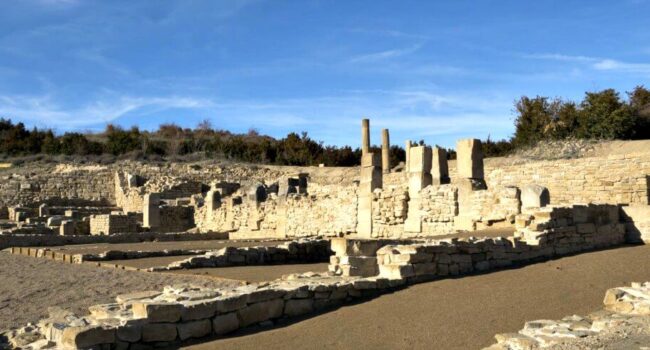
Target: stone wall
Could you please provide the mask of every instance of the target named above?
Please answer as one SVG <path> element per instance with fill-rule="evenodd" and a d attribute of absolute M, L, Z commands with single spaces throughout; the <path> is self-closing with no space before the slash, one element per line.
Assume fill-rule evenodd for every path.
<path fill-rule="evenodd" d="M 26 205 L 37 205 L 44 202 L 53 205 L 109 205 L 115 201 L 110 171 L 103 170 L 94 171 L 79 170 L 67 172 L 42 171 L 25 174 L 9 173 L 5 170 L 0 183 L 0 203 L 7 205 L 21 204 Z"/>
<path fill-rule="evenodd" d="M 231 238 L 294 238 L 314 236 L 335 236 L 355 232 L 356 228 L 356 213 L 357 207 L 356 187 L 352 185 L 346 186 L 310 184 L 309 194 L 292 193 L 281 197 L 271 192 L 264 201 L 258 201 L 239 195 L 223 198 L 217 207 L 210 211 L 208 205 L 204 205 L 197 208 L 194 216 L 197 228 L 202 232 L 217 231 L 231 231 Z"/>
<path fill-rule="evenodd" d="M 556 256 L 619 245 L 625 242 L 626 227 L 619 218 L 619 206 L 607 205 L 576 205 L 571 207 L 558 207 L 540 208 L 531 213 L 517 215 L 515 220 L 517 229 L 513 237 L 501 238 L 470 239 L 466 240 L 452 239 L 392 243 L 388 240 L 350 240 L 343 238 L 334 239 L 331 247 L 336 254 L 330 264 L 330 271 L 344 275 L 355 271 L 353 275 L 371 276 L 377 269 L 381 277 L 392 278 L 430 278 L 438 276 L 455 275 L 550 259 Z M 372 268 L 373 261 L 378 265 L 378 269 Z"/>
<path fill-rule="evenodd" d="M 194 227 L 194 207 L 190 206 L 160 206 L 160 221 L 159 232 L 182 232 Z"/>
<path fill-rule="evenodd" d="M 105 214 L 101 215 L 92 215 L 90 218 L 90 235 L 110 235 L 118 233 L 131 233 L 138 232 L 140 227 L 141 215 L 140 216 L 132 214 Z"/>
<path fill-rule="evenodd" d="M 521 186 L 528 184 L 536 184 L 544 186 L 550 190 L 551 204 L 564 205 L 594 202 L 616 204 L 649 204 L 650 164 L 650 154 L 644 154 L 612 155 L 607 157 L 595 157 L 565 160 L 525 162 L 514 162 L 510 164 L 503 160 L 498 163 L 486 160 L 485 177 L 488 187 Z"/>

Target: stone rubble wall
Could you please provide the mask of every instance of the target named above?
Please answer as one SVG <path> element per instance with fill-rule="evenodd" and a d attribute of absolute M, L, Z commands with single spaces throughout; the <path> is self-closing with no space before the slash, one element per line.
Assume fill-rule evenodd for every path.
<path fill-rule="evenodd" d="M 526 322 L 523 329 L 515 333 L 496 334 L 497 343 L 484 349 L 489 350 L 541 349 L 548 348 L 575 349 L 608 348 L 607 344 L 614 345 L 613 348 L 622 348 L 621 339 L 647 339 L 650 335 L 650 282 L 643 283 L 632 283 L 630 287 L 621 287 L 609 289 L 606 293 L 604 300 L 605 309 L 584 317 L 575 315 L 566 317 L 560 320 L 539 320 Z M 635 349 L 642 344 L 636 343 Z"/>
<path fill-rule="evenodd" d="M 409 199 L 408 191 L 405 185 L 399 186 L 392 186 L 384 190 L 378 189 L 373 192 L 373 237 L 382 238 L 402 238 L 431 237 L 452 234 L 455 230 L 454 223 L 459 215 L 458 190 L 456 184 L 444 184 L 442 185 L 429 185 L 420 191 L 420 199 L 413 204 Z M 515 187 L 498 187 L 489 189 L 472 191 L 469 209 L 465 216 L 476 222 L 486 225 L 499 221 L 514 222 L 515 216 L 521 212 L 520 190 Z M 404 223 L 408 216 L 409 205 L 417 205 L 419 209 L 419 217 L 422 223 L 422 232 L 405 232 Z"/>
<path fill-rule="evenodd" d="M 321 185 L 310 185 L 309 194 L 290 194 L 280 197 L 272 193 L 265 201 L 257 202 L 253 200 L 239 197 L 241 202 L 231 197 L 223 198 L 220 206 L 215 210 L 208 212 L 208 206 L 204 205 L 196 208 L 194 219 L 199 232 L 222 231 L 231 231 L 231 238 L 295 238 L 315 236 L 335 236 L 355 232 L 356 228 L 356 221 L 357 199 L 355 186 Z"/>
<path fill-rule="evenodd" d="M 216 267 L 278 264 L 328 262 L 331 253 L 329 240 L 300 239 L 295 241 L 287 242 L 274 246 L 232 247 L 227 247 L 217 250 L 209 251 L 198 256 L 194 256 L 183 260 L 174 262 L 166 266 L 157 267 L 153 267 L 148 270 L 153 271 L 167 271 L 171 270 Z"/>

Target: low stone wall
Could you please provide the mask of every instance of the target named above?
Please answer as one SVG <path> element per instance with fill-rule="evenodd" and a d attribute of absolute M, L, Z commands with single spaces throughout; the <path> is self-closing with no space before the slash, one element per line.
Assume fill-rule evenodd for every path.
<path fill-rule="evenodd" d="M 138 233 L 120 233 L 112 235 L 93 235 L 73 236 L 51 235 L 44 235 L 4 234 L 0 235 L 0 249 L 5 249 L 11 247 L 35 247 L 56 246 L 80 244 L 107 243 L 135 243 L 151 241 L 183 241 L 206 240 L 219 240 L 228 239 L 228 233 L 224 232 L 204 233 L 200 234 L 190 233 L 167 233 L 142 232 Z"/>
<path fill-rule="evenodd" d="M 350 240 L 343 238 L 335 238 L 332 242 L 332 249 L 337 255 L 331 258 L 330 271 L 345 276 L 372 276 L 378 274 L 383 277 L 394 278 L 433 278 L 439 276 L 463 274 L 550 259 L 557 256 L 619 245 L 625 242 L 625 224 L 619 222 L 619 207 L 611 205 L 577 205 L 570 207 L 554 207 L 542 208 L 530 214 L 520 214 L 515 218 L 517 230 L 513 237 L 504 238 L 427 240 L 408 242 L 399 241 L 392 244 L 390 240 Z"/>
<path fill-rule="evenodd" d="M 330 242 L 327 240 L 315 240 L 305 239 L 290 242 L 286 242 L 276 246 L 232 247 L 227 247 L 214 251 L 207 252 L 202 255 L 189 258 L 181 261 L 177 261 L 165 266 L 149 268 L 150 271 L 161 271 L 213 267 L 239 266 L 258 265 L 302 263 L 328 262 L 332 253 L 330 249 Z"/>
<path fill-rule="evenodd" d="M 300 275 L 290 275 L 276 281 L 239 286 L 232 289 L 210 289 L 187 286 L 166 287 L 163 291 L 149 291 L 117 296 L 115 303 L 91 306 L 89 315 L 80 317 L 58 310 L 52 310 L 50 317 L 42 320 L 38 324 L 9 332 L 5 336 L 12 347 L 41 348 L 49 346 L 66 349 L 89 348 L 140 348 L 144 346 L 169 347 L 178 347 L 182 341 L 214 335 L 225 335 L 241 328 L 261 324 L 268 325 L 278 318 L 294 317 L 337 306 L 355 299 L 373 296 L 403 285 L 405 281 L 370 278 L 344 278 L 308 273 Z"/>
<path fill-rule="evenodd" d="M 611 348 L 623 349 L 622 339 L 631 339 L 630 348 L 644 348 L 635 339 L 648 339 L 650 335 L 650 282 L 642 283 L 632 283 L 631 287 L 621 287 L 609 289 L 606 293 L 604 300 L 605 310 L 593 313 L 584 317 L 575 315 L 566 317 L 561 320 L 539 320 L 526 322 L 523 329 L 516 333 L 499 334 L 495 336 L 497 343 L 484 349 L 486 350 L 536 349 L 549 348 L 572 349 L 607 348 L 609 344 L 615 345 Z"/>

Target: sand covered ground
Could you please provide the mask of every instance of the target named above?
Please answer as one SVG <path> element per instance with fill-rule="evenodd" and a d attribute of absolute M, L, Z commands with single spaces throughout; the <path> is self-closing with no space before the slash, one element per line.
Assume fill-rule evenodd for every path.
<path fill-rule="evenodd" d="M 96 267 L 90 265 L 66 264 L 50 260 L 10 254 L 6 252 L 0 252 L 0 330 L 24 325 L 28 322 L 34 322 L 47 315 L 47 307 L 58 306 L 82 315 L 87 313 L 87 307 L 94 304 L 112 302 L 116 295 L 127 292 L 162 289 L 164 286 L 177 283 L 190 283 L 198 285 L 218 287 L 239 284 L 235 281 L 186 275 L 138 272 Z"/>
<path fill-rule="evenodd" d="M 119 243 L 115 244 L 107 243 L 85 244 L 58 246 L 47 248 L 54 250 L 64 251 L 70 254 L 96 254 L 111 250 L 128 251 L 147 251 L 174 250 L 184 249 L 185 250 L 215 250 L 223 248 L 227 246 L 238 247 L 263 246 L 276 246 L 281 244 L 286 241 L 280 240 L 255 241 L 219 240 L 201 240 L 199 241 L 179 241 L 157 242 L 125 243 Z"/>
<path fill-rule="evenodd" d="M 281 325 L 276 328 L 252 334 L 240 333 L 231 337 L 186 347 L 195 350 L 222 348 L 243 349 L 259 349 L 262 344 L 265 349 L 477 349 L 493 344 L 495 333 L 514 332 L 522 328 L 525 321 L 539 319 L 557 319 L 574 314 L 584 315 L 602 308 L 602 301 L 607 288 L 627 285 L 632 281 L 650 281 L 650 246 L 636 246 L 582 254 L 519 268 L 420 284 L 367 302 L 348 306 L 298 322 Z"/>

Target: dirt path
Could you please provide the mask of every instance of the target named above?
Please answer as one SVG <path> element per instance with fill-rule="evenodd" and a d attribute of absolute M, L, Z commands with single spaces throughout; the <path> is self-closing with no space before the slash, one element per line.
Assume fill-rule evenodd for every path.
<path fill-rule="evenodd" d="M 543 319 L 559 319 L 567 315 L 586 314 L 601 308 L 605 289 L 628 284 L 632 281 L 650 281 L 650 246 L 637 246 L 583 254 L 515 269 L 474 276 L 436 281 L 412 286 L 404 290 L 363 303 L 346 307 L 298 322 L 255 334 L 240 334 L 233 337 L 187 347 L 194 350 L 219 348 L 246 349 L 388 349 L 478 349 L 493 343 L 493 334 L 520 330 L 526 320 Z"/>

